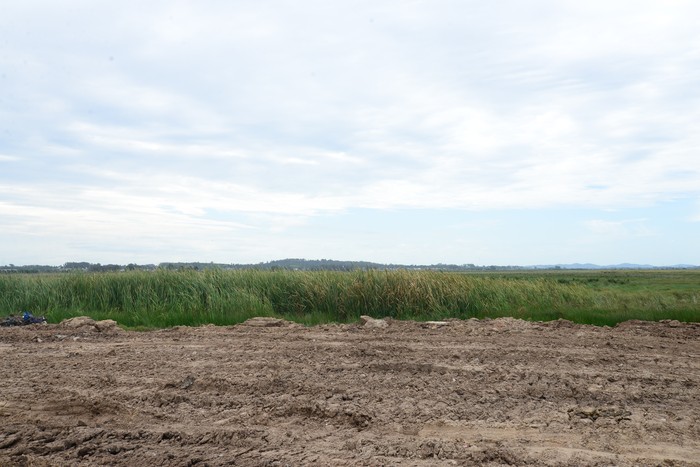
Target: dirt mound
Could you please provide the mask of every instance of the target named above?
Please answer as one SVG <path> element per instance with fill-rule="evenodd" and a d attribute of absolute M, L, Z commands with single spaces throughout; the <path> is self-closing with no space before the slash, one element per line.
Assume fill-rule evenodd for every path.
<path fill-rule="evenodd" d="M 61 322 L 58 326 L 63 329 L 80 331 L 85 332 L 89 332 L 118 333 L 122 331 L 117 322 L 113 320 L 104 320 L 96 321 L 91 318 L 84 316 L 67 319 Z"/>
<path fill-rule="evenodd" d="M 183 327 L 151 332 L 124 332 L 112 323 L 77 317 L 57 325 L 0 328 L 0 351 L 11 358 L 0 359 L 0 465 L 64 466 L 119 465 L 413 465 L 543 465 L 700 466 L 700 326 L 695 324 L 635 322 L 613 328 L 578 325 L 569 322 L 533 323 L 510 319 L 431 322 L 423 323 L 382 320 L 388 326 L 330 325 L 308 328 L 279 320 L 259 317 L 232 327 Z"/>
<path fill-rule="evenodd" d="M 242 324 L 243 326 L 258 327 L 286 327 L 293 326 L 297 325 L 297 324 L 287 320 L 269 317 L 255 317 L 249 319 Z"/>
<path fill-rule="evenodd" d="M 368 328 L 386 328 L 389 324 L 387 320 L 381 319 L 376 319 L 365 315 L 361 315 L 361 321 L 362 325 Z"/>

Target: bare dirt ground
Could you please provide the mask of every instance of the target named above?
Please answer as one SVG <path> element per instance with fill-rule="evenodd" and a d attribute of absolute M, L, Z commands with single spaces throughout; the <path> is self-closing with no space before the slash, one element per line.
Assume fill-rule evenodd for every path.
<path fill-rule="evenodd" d="M 259 319 L 235 327 L 176 328 L 151 332 L 125 332 L 105 322 L 77 319 L 57 325 L 34 325 L 0 330 L 0 466 L 137 465 L 169 466 L 269 465 L 700 465 L 700 324 L 628 322 L 611 329 L 577 325 L 568 322 L 532 323 L 511 319 L 454 321 L 441 324 L 389 321 L 387 327 L 368 325 L 330 325 L 307 328 L 281 321 Z"/>

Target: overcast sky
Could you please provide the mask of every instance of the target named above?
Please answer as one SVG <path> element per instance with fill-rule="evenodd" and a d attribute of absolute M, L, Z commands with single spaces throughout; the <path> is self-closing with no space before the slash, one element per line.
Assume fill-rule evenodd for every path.
<path fill-rule="evenodd" d="M 256 262 L 293 257 L 404 263 L 547 264 L 568 262 L 678 264 L 700 264 L 700 2 L 693 0 L 548 0 L 166 1 L 0 1 L 0 264 L 61 264 L 69 260 L 119 264 L 173 261 Z"/>

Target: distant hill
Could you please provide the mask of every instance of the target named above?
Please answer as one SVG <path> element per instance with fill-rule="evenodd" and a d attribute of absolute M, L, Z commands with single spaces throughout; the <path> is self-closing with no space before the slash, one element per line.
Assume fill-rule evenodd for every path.
<path fill-rule="evenodd" d="M 539 265 L 527 267 L 533 269 L 556 269 L 579 270 L 609 270 L 632 269 L 636 269 L 640 270 L 647 269 L 695 269 L 700 268 L 700 266 L 687 264 L 680 264 L 664 266 L 657 266 L 646 264 L 623 263 L 611 265 L 600 265 L 589 263 L 569 263 L 571 264 Z"/>

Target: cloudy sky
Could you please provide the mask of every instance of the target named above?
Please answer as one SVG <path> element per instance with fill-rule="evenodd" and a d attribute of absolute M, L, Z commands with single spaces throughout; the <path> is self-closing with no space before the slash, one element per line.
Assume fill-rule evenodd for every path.
<path fill-rule="evenodd" d="M 568 262 L 678 264 L 700 264 L 700 5 L 696 0 L 493 0 L 342 0 L 66 1 L 0 0 L 0 264 L 61 264 L 67 261 L 114 263 L 177 261 L 253 262 L 293 257 L 411 263 L 539 264 Z"/>

